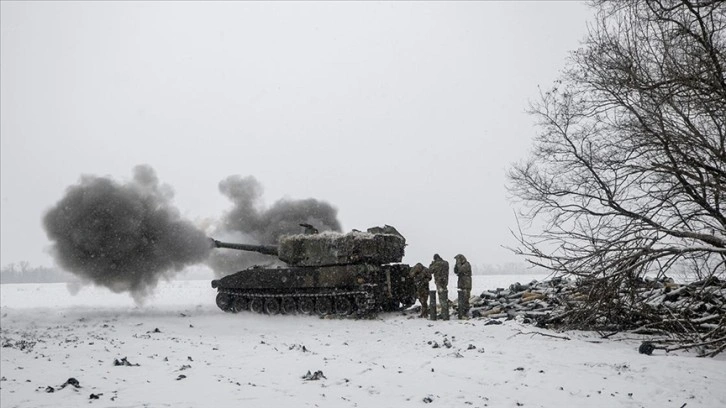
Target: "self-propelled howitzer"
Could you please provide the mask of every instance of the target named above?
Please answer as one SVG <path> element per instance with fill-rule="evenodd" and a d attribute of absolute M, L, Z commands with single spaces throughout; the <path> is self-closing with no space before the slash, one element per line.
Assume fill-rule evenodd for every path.
<path fill-rule="evenodd" d="M 252 251 L 276 257 L 287 266 L 274 268 L 256 266 L 212 281 L 212 287 L 218 289 L 217 304 L 220 309 L 230 312 L 249 310 L 259 313 L 276 314 L 280 313 L 329 314 L 363 316 L 410 306 L 414 303 L 414 284 L 409 275 L 409 266 L 400 263 L 404 255 L 405 239 L 392 226 L 370 228 L 367 232 L 354 231 L 346 234 L 329 232 L 283 236 L 276 245 L 256 245 L 229 243 L 213 240 L 215 248 Z"/>

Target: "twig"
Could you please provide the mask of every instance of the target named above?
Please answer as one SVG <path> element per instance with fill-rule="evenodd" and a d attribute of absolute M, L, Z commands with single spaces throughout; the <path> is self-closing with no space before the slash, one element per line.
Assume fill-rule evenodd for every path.
<path fill-rule="evenodd" d="M 597 333 L 600 334 L 601 338 L 606 339 L 607 339 L 612 336 L 621 332 L 617 331 L 611 331 L 613 332 L 606 334 L 601 333 Z"/>
<path fill-rule="evenodd" d="M 565 336 L 560 336 L 549 334 L 538 332 L 526 332 L 518 331 L 518 332 L 508 338 L 510 339 L 518 335 L 532 335 L 532 336 L 536 335 L 540 335 L 542 336 L 555 338 L 565 340 L 571 340 L 569 337 Z"/>
<path fill-rule="evenodd" d="M 687 344 L 679 346 L 670 347 L 664 348 L 666 352 L 668 352 L 683 349 L 687 349 L 696 347 L 709 345 L 712 344 L 726 341 L 726 337 L 722 337 L 722 338 L 711 340 L 711 341 L 695 343 Z M 724 346 L 722 346 L 721 349 L 722 351 Z"/>
<path fill-rule="evenodd" d="M 722 345 L 711 352 L 705 355 L 705 356 L 709 357 L 713 357 L 722 352 L 725 350 L 726 350 L 726 343 L 723 343 Z"/>

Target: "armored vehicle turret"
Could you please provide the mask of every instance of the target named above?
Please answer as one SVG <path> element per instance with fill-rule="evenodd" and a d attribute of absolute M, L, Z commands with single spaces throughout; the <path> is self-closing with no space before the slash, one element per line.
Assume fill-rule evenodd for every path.
<path fill-rule="evenodd" d="M 355 231 L 345 234 L 330 232 L 317 233 L 313 227 L 307 226 L 305 230 L 312 233 L 282 236 L 277 245 L 253 245 L 213 241 L 215 248 L 252 251 L 276 257 L 287 265 L 275 268 L 256 266 L 212 281 L 212 287 L 218 290 L 216 302 L 219 308 L 228 312 L 238 312 L 248 310 L 259 313 L 276 314 L 281 313 L 288 314 L 297 313 L 325 315 L 329 314 L 363 316 L 410 306 L 415 302 L 414 284 L 409 274 L 409 266 L 400 263 L 404 255 L 405 239 L 396 229 L 390 226 L 370 228 L 365 232 Z"/>

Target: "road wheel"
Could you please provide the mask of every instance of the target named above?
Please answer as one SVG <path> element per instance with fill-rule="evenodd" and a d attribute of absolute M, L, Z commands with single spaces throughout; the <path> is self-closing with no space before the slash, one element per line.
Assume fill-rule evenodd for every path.
<path fill-rule="evenodd" d="M 406 297 L 408 298 L 404 298 L 401 303 L 403 308 L 408 308 L 414 305 L 416 301 L 416 299 L 412 297 Z"/>
<path fill-rule="evenodd" d="M 361 310 L 363 310 L 367 308 L 368 304 L 368 300 L 366 296 L 361 294 L 357 295 L 356 295 L 354 299 L 356 307 Z"/>
<path fill-rule="evenodd" d="M 218 307 L 222 310 L 226 312 L 230 312 L 231 310 L 232 302 L 232 298 L 229 294 L 220 292 L 216 297 L 216 303 Z"/>
<path fill-rule="evenodd" d="M 336 297 L 334 304 L 335 309 L 335 313 L 341 315 L 349 315 L 352 311 L 352 303 L 348 297 Z"/>
<path fill-rule="evenodd" d="M 383 306 L 383 310 L 387 312 L 397 311 L 400 307 L 400 303 L 396 300 L 385 300 Z"/>
<path fill-rule="evenodd" d="M 329 314 L 332 310 L 332 302 L 330 298 L 324 297 L 318 297 L 315 302 L 315 310 L 316 314 L 320 315 L 324 315 Z"/>
<path fill-rule="evenodd" d="M 269 298 L 265 300 L 264 305 L 264 312 L 270 315 L 275 315 L 280 313 L 280 301 L 276 298 Z"/>
<path fill-rule="evenodd" d="M 281 306 L 281 312 L 284 314 L 295 314 L 297 311 L 297 306 L 294 298 L 290 297 L 286 297 L 282 299 Z"/>
<path fill-rule="evenodd" d="M 264 299 L 259 297 L 254 297 L 250 302 L 250 308 L 253 312 L 258 313 L 263 313 L 264 311 Z"/>
<path fill-rule="evenodd" d="M 315 304 L 313 298 L 309 297 L 303 297 L 299 299 L 298 306 L 300 312 L 304 314 L 311 314 L 314 312 L 315 308 Z"/>
<path fill-rule="evenodd" d="M 248 298 L 240 297 L 239 296 L 234 298 L 232 308 L 233 306 L 233 311 L 236 313 L 241 311 L 245 311 L 249 309 L 249 302 Z"/>

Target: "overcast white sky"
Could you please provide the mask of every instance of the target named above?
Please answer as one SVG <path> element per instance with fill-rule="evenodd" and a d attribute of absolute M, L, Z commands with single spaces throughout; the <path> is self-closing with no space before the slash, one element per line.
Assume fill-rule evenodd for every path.
<path fill-rule="evenodd" d="M 1 10 L 1 253 L 1 265 L 24 260 L 34 265 L 52 265 L 41 217 L 83 173 L 128 180 L 135 164 L 149 164 L 176 191 L 174 202 L 184 216 L 194 220 L 219 217 L 232 204 L 218 192 L 218 182 L 229 175 L 254 175 L 265 188 L 264 199 L 268 205 L 281 198 L 318 198 L 336 206 L 345 231 L 390 223 L 408 238 L 406 262 L 428 264 L 436 251 L 451 262 L 457 253 L 463 253 L 475 264 L 497 264 L 518 260 L 501 245 L 513 245 L 508 229 L 517 227 L 512 207 L 505 194 L 505 172 L 509 164 L 525 157 L 536 128 L 525 110 L 538 93 L 538 86 L 549 87 L 585 34 L 591 10 L 578 2 L 66 2 L 2 2 Z"/>

